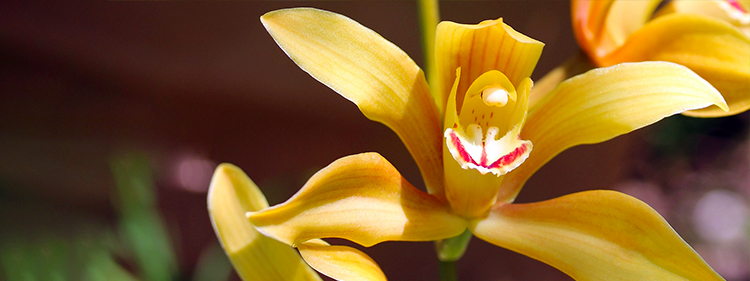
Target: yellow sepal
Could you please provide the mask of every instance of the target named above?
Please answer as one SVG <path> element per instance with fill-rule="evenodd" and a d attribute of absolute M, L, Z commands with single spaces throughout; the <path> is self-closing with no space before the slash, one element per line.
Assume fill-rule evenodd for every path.
<path fill-rule="evenodd" d="M 562 271 L 577 280 L 723 280 L 669 225 L 659 214 L 646 204 L 630 196 L 614 191 L 589 191 L 573 194 L 542 202 L 526 204 L 507 204 L 495 207 L 487 218 L 471 221 L 470 228 L 477 237 L 498 246 L 512 250 L 546 263 Z"/>
<path fill-rule="evenodd" d="M 511 202 L 526 180 L 539 168 L 557 154 L 572 146 L 602 142 L 656 122 L 665 117 L 688 110 L 701 108 L 713 105 L 726 109 L 727 106 L 722 97 L 709 83 L 684 66 L 666 62 L 642 62 L 638 63 L 625 63 L 606 68 L 598 68 L 564 81 L 551 93 L 530 110 L 526 124 L 521 132 L 521 139 L 530 140 L 534 145 L 534 150 L 523 164 L 505 176 L 503 187 L 507 197 L 498 200 Z"/>
<path fill-rule="evenodd" d="M 358 106 L 366 118 L 383 123 L 396 132 L 412 155 L 420 169 L 429 193 L 442 196 L 441 126 L 439 114 L 423 73 L 405 52 L 373 31 L 342 15 L 312 8 L 295 8 L 269 12 L 261 17 L 261 21 L 277 43 L 296 64 L 315 78 Z"/>
<path fill-rule="evenodd" d="M 350 280 L 373 281 L 383 281 L 387 280 L 385 275 L 375 261 L 364 253 L 354 248 L 346 246 L 331 246 L 320 240 L 313 240 L 297 246 L 301 255 L 308 264 L 323 274 L 336 280 L 348 281 Z"/>
<path fill-rule="evenodd" d="M 261 211 L 248 214 L 250 221 L 263 233 L 289 245 L 295 245 L 316 238 L 344 238 L 368 247 L 380 242 L 392 240 L 407 241 L 429 241 L 443 239 L 458 235 L 466 229 L 466 220 L 452 213 L 447 203 L 432 195 L 420 191 L 407 182 L 391 164 L 377 153 L 364 153 L 341 158 L 313 175 L 300 191 L 286 202 Z"/>
<path fill-rule="evenodd" d="M 245 214 L 249 211 L 257 211 L 269 206 L 267 201 L 256 185 L 237 167 L 230 164 L 221 164 L 216 169 L 211 181 L 208 193 L 208 212 L 215 232 L 223 248 L 239 276 L 244 280 L 264 280 L 297 281 L 322 280 L 303 260 L 295 250 L 287 245 L 260 234 L 246 218 Z"/>

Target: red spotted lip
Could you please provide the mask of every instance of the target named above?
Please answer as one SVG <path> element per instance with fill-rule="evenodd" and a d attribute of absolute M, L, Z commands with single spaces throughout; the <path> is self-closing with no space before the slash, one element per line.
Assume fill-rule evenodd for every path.
<path fill-rule="evenodd" d="M 511 164 L 528 151 L 529 145 L 525 143 L 518 147 L 517 147 L 511 152 L 501 157 L 488 165 L 488 163 L 486 148 L 484 142 L 483 143 L 481 159 L 479 163 L 470 155 L 454 130 L 450 130 L 449 135 L 450 141 L 456 149 L 458 153 L 458 155 L 464 162 L 469 163 L 489 169 L 497 169 Z"/>

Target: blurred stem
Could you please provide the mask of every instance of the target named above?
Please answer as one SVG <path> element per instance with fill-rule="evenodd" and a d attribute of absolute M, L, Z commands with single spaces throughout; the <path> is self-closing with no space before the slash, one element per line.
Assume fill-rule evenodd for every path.
<path fill-rule="evenodd" d="M 440 281 L 456 281 L 458 280 L 457 276 L 456 267 L 455 261 L 439 261 L 439 269 Z"/>
<path fill-rule="evenodd" d="M 142 275 L 141 279 L 151 281 L 172 281 L 177 274 L 177 267 L 176 256 L 173 250 L 165 224 L 158 212 L 156 204 L 156 192 L 151 171 L 151 167 L 147 155 L 137 152 L 130 152 L 112 158 L 111 167 L 116 187 L 115 205 L 118 206 L 119 220 L 119 228 L 126 243 L 134 256 L 138 268 Z"/>
<path fill-rule="evenodd" d="M 439 10 L 439 5 L 437 0 L 418 0 L 418 5 L 421 37 L 424 56 L 425 74 L 433 96 L 437 96 L 437 72 L 435 64 L 435 35 L 436 27 L 440 19 Z"/>

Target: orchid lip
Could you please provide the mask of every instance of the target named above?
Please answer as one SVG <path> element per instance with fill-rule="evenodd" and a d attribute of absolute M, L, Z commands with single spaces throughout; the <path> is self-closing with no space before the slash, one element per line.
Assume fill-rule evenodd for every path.
<path fill-rule="evenodd" d="M 501 176 L 518 167 L 528 156 L 531 150 L 532 146 L 530 141 L 523 141 L 517 136 L 513 137 L 515 130 L 509 131 L 506 135 L 499 139 L 495 138 L 499 129 L 495 127 L 490 127 L 487 131 L 486 137 L 483 140 L 481 136 L 482 131 L 478 124 L 467 125 L 467 133 L 463 133 L 459 131 L 458 126 L 446 130 L 444 135 L 446 139 L 446 143 L 454 159 L 459 162 L 462 169 L 475 169 L 483 175 L 491 172 L 496 176 Z"/>
<path fill-rule="evenodd" d="M 482 176 L 491 173 L 499 178 L 522 164 L 530 153 L 532 146 L 530 141 L 520 139 L 520 134 L 527 108 L 527 93 L 523 92 L 520 97 L 515 87 L 502 72 L 494 70 L 484 73 L 475 79 L 463 97 L 461 111 L 454 105 L 449 106 L 448 115 L 452 117 L 446 120 L 444 135 L 447 151 L 463 170 L 477 170 Z M 460 76 L 459 69 L 456 76 Z"/>

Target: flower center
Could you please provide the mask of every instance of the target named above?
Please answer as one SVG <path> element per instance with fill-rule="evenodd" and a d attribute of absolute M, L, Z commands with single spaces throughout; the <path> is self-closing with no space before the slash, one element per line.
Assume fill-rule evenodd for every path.
<path fill-rule="evenodd" d="M 532 147 L 531 142 L 522 140 L 519 137 L 527 109 L 528 92 L 524 88 L 522 93 L 517 93 L 515 87 L 508 81 L 506 76 L 498 71 L 490 71 L 477 78 L 469 88 L 464 96 L 460 112 L 456 112 L 447 127 L 444 133 L 447 149 L 463 170 L 473 169 L 479 171 L 483 175 L 491 172 L 496 176 L 503 175 L 519 166 L 528 156 Z"/>

